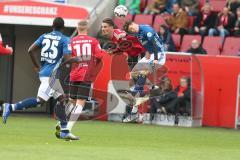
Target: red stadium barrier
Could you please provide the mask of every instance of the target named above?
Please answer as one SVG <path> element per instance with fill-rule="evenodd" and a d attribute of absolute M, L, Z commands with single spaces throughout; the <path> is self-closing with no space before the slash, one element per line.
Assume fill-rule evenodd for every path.
<path fill-rule="evenodd" d="M 204 105 L 203 124 L 207 126 L 234 128 L 235 126 L 237 102 L 238 81 L 238 77 L 240 73 L 240 60 L 238 57 L 204 56 L 198 56 L 202 66 L 204 74 Z"/>
<path fill-rule="evenodd" d="M 196 56 L 197 61 L 193 63 L 189 67 L 189 61 L 184 60 L 177 55 L 167 55 L 167 67 L 171 70 L 180 72 L 171 72 L 167 74 L 173 79 L 173 84 L 176 86 L 179 76 L 184 74 L 189 74 L 189 70 L 190 68 L 195 76 L 197 70 L 193 70 L 194 63 L 200 63 L 201 68 L 203 72 L 204 80 L 203 84 L 204 86 L 204 101 L 203 124 L 205 126 L 223 127 L 230 128 L 236 128 L 236 118 L 238 110 L 236 109 L 238 105 L 237 96 L 238 98 L 237 90 L 238 92 L 238 77 L 240 73 L 240 58 L 236 57 L 212 56 Z M 108 85 L 111 80 L 116 80 L 125 81 L 127 80 L 126 76 L 128 69 L 126 60 L 126 56 L 119 55 L 113 56 L 106 55 L 103 60 L 104 62 L 102 70 L 101 69 L 100 74 L 95 83 L 94 88 L 106 92 L 100 92 L 102 94 L 94 93 L 95 97 L 100 98 L 102 102 L 100 111 L 103 116 L 107 111 Z M 199 82 L 195 77 L 195 88 L 199 88 Z M 104 115 L 106 116 L 101 117 L 102 120 L 106 120 L 108 115 Z M 180 65 L 180 63 L 184 63 L 185 65 Z M 189 59 L 190 55 L 189 58 L 185 57 L 184 59 Z"/>

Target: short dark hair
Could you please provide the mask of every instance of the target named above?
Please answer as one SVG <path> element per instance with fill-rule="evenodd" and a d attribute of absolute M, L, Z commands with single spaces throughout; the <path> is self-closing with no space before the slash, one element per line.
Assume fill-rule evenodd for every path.
<path fill-rule="evenodd" d="M 111 18 L 105 18 L 102 22 L 102 23 L 106 23 L 110 26 L 115 27 L 115 24 Z"/>
<path fill-rule="evenodd" d="M 64 28 L 64 22 L 63 18 L 59 17 L 56 17 L 53 21 L 52 28 L 55 30 L 60 30 Z"/>
<path fill-rule="evenodd" d="M 128 20 L 128 22 L 127 20 L 123 26 L 123 30 L 126 32 L 129 32 L 129 26 L 134 22 L 130 20 Z"/>

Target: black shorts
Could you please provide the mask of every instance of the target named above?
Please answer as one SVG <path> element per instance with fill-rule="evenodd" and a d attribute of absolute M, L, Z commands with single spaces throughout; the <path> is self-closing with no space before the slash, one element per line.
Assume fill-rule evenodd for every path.
<path fill-rule="evenodd" d="M 69 92 L 70 98 L 75 100 L 78 99 L 82 99 L 86 100 L 90 99 L 91 86 L 91 82 L 70 82 L 70 88 Z"/>

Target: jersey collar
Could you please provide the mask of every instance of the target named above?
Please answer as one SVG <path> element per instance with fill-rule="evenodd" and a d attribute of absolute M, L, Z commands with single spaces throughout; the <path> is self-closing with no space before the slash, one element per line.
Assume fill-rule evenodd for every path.
<path fill-rule="evenodd" d="M 55 30 L 53 30 L 53 32 L 58 34 L 62 34 L 62 32 Z"/>

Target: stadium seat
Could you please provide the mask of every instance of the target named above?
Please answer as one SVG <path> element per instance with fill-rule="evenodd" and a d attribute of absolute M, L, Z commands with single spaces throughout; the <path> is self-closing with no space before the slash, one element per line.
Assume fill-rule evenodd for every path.
<path fill-rule="evenodd" d="M 199 35 L 185 35 L 183 38 L 181 45 L 181 49 L 180 50 L 184 52 L 188 50 L 190 48 L 192 40 L 196 39 L 197 40 L 200 42 L 201 42 L 201 36 Z"/>
<path fill-rule="evenodd" d="M 240 50 L 240 38 L 234 37 L 227 37 L 224 43 L 223 49 L 221 55 L 230 56 L 237 56 L 239 54 Z"/>
<path fill-rule="evenodd" d="M 137 14 L 134 19 L 134 23 L 135 22 L 139 24 L 143 24 L 152 25 L 153 19 L 153 15 L 138 14 Z"/>
<path fill-rule="evenodd" d="M 153 0 L 147 0 L 147 6 L 153 3 L 155 1 Z"/>
<path fill-rule="evenodd" d="M 226 5 L 226 1 L 218 0 L 211 0 L 210 3 L 212 5 L 213 9 L 214 12 L 218 12 L 222 11 L 224 6 Z"/>
<path fill-rule="evenodd" d="M 208 55 L 220 55 L 220 53 L 222 49 L 222 39 L 223 38 L 219 37 L 206 36 L 204 39 L 202 46 L 207 52 Z"/>
<path fill-rule="evenodd" d="M 155 18 L 153 25 L 153 27 L 158 33 L 159 29 L 159 26 L 163 24 L 167 25 L 166 24 L 166 23 L 163 17 L 164 16 L 159 15 L 158 14 Z"/>
<path fill-rule="evenodd" d="M 123 26 L 124 25 L 124 21 L 120 19 L 116 18 L 114 18 L 114 22 L 117 27 L 121 29 Z M 133 20 L 133 15 L 129 14 L 125 17 L 129 20 Z"/>
<path fill-rule="evenodd" d="M 199 0 L 199 10 L 201 10 L 201 9 L 205 3 L 206 0 Z"/>
<path fill-rule="evenodd" d="M 194 16 L 189 16 L 188 19 L 189 19 L 188 28 L 191 29 L 193 27 L 195 18 L 197 17 Z"/>
<path fill-rule="evenodd" d="M 181 35 L 177 34 L 172 34 L 172 36 L 175 46 L 176 50 L 179 51 L 181 44 Z"/>

